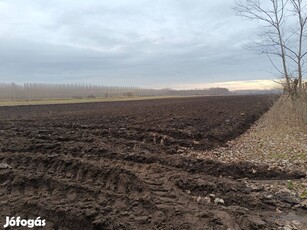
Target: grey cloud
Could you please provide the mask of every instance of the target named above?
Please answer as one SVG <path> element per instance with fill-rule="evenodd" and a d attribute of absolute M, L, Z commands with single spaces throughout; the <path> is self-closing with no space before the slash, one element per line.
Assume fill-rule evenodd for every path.
<path fill-rule="evenodd" d="M 69 0 L 65 1 L 55 0 L 49 1 L 12 0 L 0 2 L 0 81 L 29 82 L 33 81 L 54 82 L 88 82 L 102 84 L 139 85 L 157 87 L 167 87 L 175 82 L 184 83 L 258 79 L 269 77 L 263 70 L 268 68 L 267 60 L 263 57 L 257 56 L 244 49 L 242 44 L 252 36 L 256 25 L 244 22 L 234 14 L 231 8 L 235 2 L 231 0 L 205 1 L 201 0 L 163 0 L 151 1 L 147 0 L 81 1 Z"/>

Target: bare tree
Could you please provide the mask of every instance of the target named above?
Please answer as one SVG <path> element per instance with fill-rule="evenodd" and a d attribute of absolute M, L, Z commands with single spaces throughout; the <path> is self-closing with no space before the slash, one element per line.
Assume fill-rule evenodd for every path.
<path fill-rule="evenodd" d="M 238 0 L 234 9 L 239 15 L 249 19 L 258 21 L 261 25 L 261 31 L 259 34 L 258 40 L 254 42 L 257 50 L 264 54 L 266 54 L 274 67 L 284 81 L 284 90 L 292 95 L 297 93 L 297 88 L 302 89 L 304 57 L 306 56 L 307 52 L 303 51 L 304 47 L 305 33 L 307 17 L 306 12 L 306 4 L 301 0 Z M 281 67 L 277 64 L 275 62 L 272 56 L 278 57 L 281 62 Z"/>
<path fill-rule="evenodd" d="M 294 55 L 295 58 L 294 61 L 297 65 L 298 82 L 298 86 L 300 90 L 301 90 L 303 86 L 302 82 L 303 78 L 303 69 L 304 59 L 302 59 L 306 56 L 307 52 L 307 51 L 304 51 L 304 47 L 303 41 L 304 43 L 306 25 L 307 21 L 306 4 L 303 0 L 290 0 L 291 3 L 293 8 L 294 15 L 295 15 L 297 19 L 298 25 L 296 33 L 298 37 L 298 44 L 297 51 L 293 50 L 289 48 L 290 52 Z"/>

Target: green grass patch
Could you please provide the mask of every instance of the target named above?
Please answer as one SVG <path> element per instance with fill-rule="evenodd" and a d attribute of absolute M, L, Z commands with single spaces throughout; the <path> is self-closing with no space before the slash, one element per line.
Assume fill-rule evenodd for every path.
<path fill-rule="evenodd" d="M 291 190 L 295 189 L 294 188 L 294 185 L 292 181 L 290 180 L 288 180 L 287 183 L 287 188 Z"/>
<path fill-rule="evenodd" d="M 300 193 L 300 198 L 303 199 L 307 199 L 307 190 L 305 191 L 301 194 Z"/>

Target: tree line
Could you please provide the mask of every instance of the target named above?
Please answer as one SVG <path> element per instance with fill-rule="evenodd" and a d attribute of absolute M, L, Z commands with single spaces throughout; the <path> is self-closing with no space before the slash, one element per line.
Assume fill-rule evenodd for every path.
<path fill-rule="evenodd" d="M 88 84 L 50 84 L 26 83 L 21 85 L 13 83 L 0 83 L 0 100 L 31 100 L 54 99 L 61 99 L 74 98 L 78 99 L 87 98 L 100 98 L 121 97 L 144 96 L 181 96 L 204 95 L 226 95 L 230 93 L 227 88 L 212 88 L 206 89 L 184 90 L 162 89 L 155 89 L 136 87 L 107 86 L 103 86 Z"/>

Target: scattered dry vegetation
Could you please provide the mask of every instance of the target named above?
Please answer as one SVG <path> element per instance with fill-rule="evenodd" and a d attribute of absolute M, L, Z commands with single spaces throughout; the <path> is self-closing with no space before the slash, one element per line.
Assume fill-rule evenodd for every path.
<path fill-rule="evenodd" d="M 0 100 L 0 106 L 9 106 L 30 105 L 44 105 L 63 104 L 70 104 L 83 103 L 104 102 L 126 101 L 143 100 L 159 99 L 170 98 L 180 98 L 180 96 L 141 96 L 143 97 L 137 96 L 133 96 L 129 97 L 119 97 L 99 98 L 71 98 L 51 99 L 31 100 Z"/>
<path fill-rule="evenodd" d="M 226 146 L 212 150 L 200 152 L 193 151 L 187 155 L 202 159 L 217 159 L 223 162 L 230 162 L 234 163 L 245 162 L 250 162 L 258 164 L 268 164 L 272 168 L 276 167 L 282 169 L 299 170 L 307 172 L 307 106 L 307 100 L 302 97 L 294 101 L 286 97 L 281 97 L 272 107 L 269 111 L 262 116 L 247 132 L 238 138 L 227 143 Z M 307 203 L 307 179 L 300 180 L 287 180 L 257 181 L 257 186 L 264 186 L 265 190 L 273 192 L 277 194 L 286 192 L 291 194 L 295 197 L 305 200 L 303 202 Z"/>
<path fill-rule="evenodd" d="M 238 138 L 228 142 L 226 146 L 212 150 L 203 152 L 192 152 L 198 157 L 206 158 L 207 157 L 217 158 L 223 161 L 249 161 L 261 163 L 270 163 L 272 166 L 301 168 L 307 171 L 307 125 L 303 119 L 305 111 L 293 103 L 297 103 L 283 97 L 271 107 L 272 108 L 262 117 L 244 134 Z"/>
<path fill-rule="evenodd" d="M 288 109 L 292 109 L 296 112 L 297 118 L 298 116 L 299 121 L 306 125 L 307 123 L 307 83 L 304 84 L 306 85 L 305 87 L 301 92 L 296 100 L 293 100 L 291 104 L 289 105 L 293 106 Z"/>

